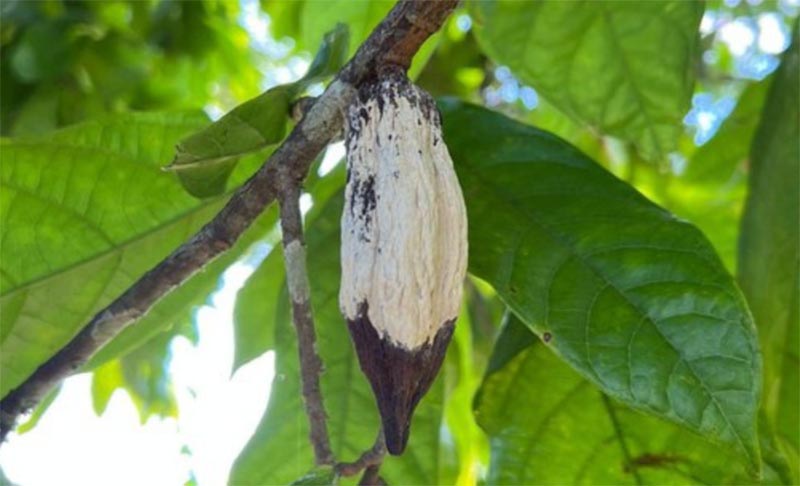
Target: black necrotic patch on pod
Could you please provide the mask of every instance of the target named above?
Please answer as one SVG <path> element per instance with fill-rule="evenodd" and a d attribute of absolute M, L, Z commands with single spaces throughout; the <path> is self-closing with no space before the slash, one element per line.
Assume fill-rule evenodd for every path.
<path fill-rule="evenodd" d="M 391 340 L 380 336 L 370 321 L 368 315 L 369 304 L 365 302 L 360 305 L 358 319 L 346 321 L 359 359 L 360 366 L 370 383 L 377 401 L 383 427 L 387 449 L 394 456 L 402 453 L 407 444 L 412 416 L 417 405 L 434 381 L 441 366 L 454 330 L 455 319 L 447 321 L 439 330 L 432 342 L 410 351 L 394 344 Z"/>

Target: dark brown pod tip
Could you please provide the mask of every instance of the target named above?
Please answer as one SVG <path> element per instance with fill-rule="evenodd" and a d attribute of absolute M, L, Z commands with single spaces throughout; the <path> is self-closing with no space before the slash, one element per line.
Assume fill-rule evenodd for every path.
<path fill-rule="evenodd" d="M 441 366 L 454 330 L 455 319 L 445 322 L 436 334 L 433 340 L 413 350 L 408 350 L 380 336 L 369 320 L 368 307 L 365 302 L 360 308 L 359 317 L 354 320 L 347 320 L 361 368 L 369 380 L 376 398 L 383 425 L 387 451 L 394 456 L 402 454 L 408 442 L 411 418 L 418 403 L 431 386 Z"/>

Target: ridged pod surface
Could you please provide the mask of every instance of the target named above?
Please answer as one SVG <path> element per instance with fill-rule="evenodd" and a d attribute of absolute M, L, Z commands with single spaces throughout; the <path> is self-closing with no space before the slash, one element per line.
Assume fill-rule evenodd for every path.
<path fill-rule="evenodd" d="M 431 97 L 408 80 L 404 74 L 395 72 L 361 88 L 358 99 L 349 109 L 346 130 L 348 178 L 342 224 L 340 307 L 347 321 L 361 365 L 373 388 L 381 414 L 388 451 L 393 454 L 401 454 L 408 440 L 410 422 L 414 409 L 435 378 L 444 357 L 459 311 L 467 263 L 467 222 L 464 200 L 448 151 L 442 139 L 440 116 Z"/>

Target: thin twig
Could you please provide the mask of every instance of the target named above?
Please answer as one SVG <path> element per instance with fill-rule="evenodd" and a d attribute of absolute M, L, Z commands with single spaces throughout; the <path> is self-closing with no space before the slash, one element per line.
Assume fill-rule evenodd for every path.
<path fill-rule="evenodd" d="M 285 188 L 280 195 L 280 214 L 287 284 L 292 305 L 293 322 L 297 333 L 303 397 L 310 427 L 309 435 L 314 451 L 316 465 L 334 464 L 334 458 L 330 447 L 326 424 L 326 417 L 320 385 L 320 375 L 322 371 L 322 362 L 316 351 L 316 339 L 310 297 L 310 287 L 307 273 L 305 243 L 303 235 L 303 225 L 299 202 L 300 190 L 290 181 L 283 184 Z"/>
<path fill-rule="evenodd" d="M 380 477 L 379 472 L 380 468 L 380 464 L 376 464 L 366 468 L 358 484 L 360 486 L 383 486 L 387 483 Z"/>
<path fill-rule="evenodd" d="M 342 112 L 354 98 L 355 88 L 388 63 L 408 68 L 414 55 L 425 40 L 439 28 L 459 1 L 455 0 L 428 1 L 420 0 L 403 0 L 395 6 L 373 32 L 288 137 L 261 168 L 234 194 L 223 209 L 193 237 L 174 251 L 164 260 L 142 276 L 136 283 L 97 314 L 62 348 L 21 384 L 0 401 L 0 441 L 4 440 L 21 414 L 31 409 L 55 386 L 82 367 L 95 352 L 144 314 L 161 298 L 200 270 L 213 259 L 230 248 L 263 210 L 274 201 L 279 189 L 275 180 L 302 181 L 315 157 L 341 128 Z M 284 173 L 287 177 L 277 177 L 278 173 Z"/>
<path fill-rule="evenodd" d="M 347 463 L 338 463 L 335 467 L 337 474 L 341 476 L 353 476 L 365 469 L 371 467 L 375 467 L 376 476 L 379 467 L 382 463 L 386 451 L 383 431 L 381 429 L 375 442 L 371 448 L 363 453 L 356 461 Z"/>

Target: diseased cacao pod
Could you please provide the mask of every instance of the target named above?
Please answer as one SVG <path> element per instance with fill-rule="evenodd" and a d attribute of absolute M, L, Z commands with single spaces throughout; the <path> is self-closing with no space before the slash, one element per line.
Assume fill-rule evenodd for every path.
<path fill-rule="evenodd" d="M 459 311 L 467 263 L 467 225 L 465 204 L 449 153 L 442 139 L 440 115 L 431 97 L 409 81 L 403 73 L 394 72 L 362 88 L 357 101 L 349 109 L 346 127 L 347 166 L 348 172 L 342 227 L 340 307 L 347 321 L 362 369 L 370 382 L 380 410 L 388 452 L 397 455 L 406 447 L 413 410 L 434 380 L 442 363 Z"/>

